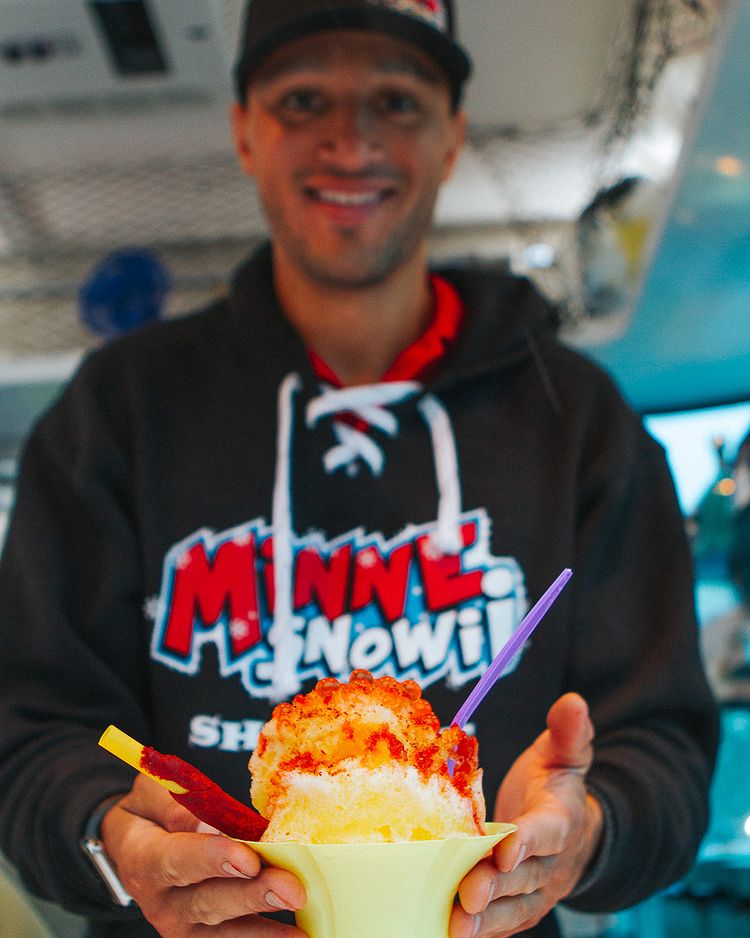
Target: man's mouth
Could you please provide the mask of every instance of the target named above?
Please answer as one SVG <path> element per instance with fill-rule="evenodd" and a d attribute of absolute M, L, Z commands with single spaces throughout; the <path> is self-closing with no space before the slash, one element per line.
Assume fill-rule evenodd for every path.
<path fill-rule="evenodd" d="M 347 207 L 355 207 L 375 205 L 386 199 L 387 193 L 382 191 L 350 192 L 329 189 L 319 190 L 314 189 L 309 192 L 315 199 L 326 204 Z"/>
<path fill-rule="evenodd" d="M 365 209 L 377 206 L 385 201 L 395 193 L 395 188 L 391 186 L 369 187 L 365 188 L 348 185 L 324 185 L 305 185 L 305 192 L 306 196 L 321 204 L 335 208 L 350 209 Z"/>

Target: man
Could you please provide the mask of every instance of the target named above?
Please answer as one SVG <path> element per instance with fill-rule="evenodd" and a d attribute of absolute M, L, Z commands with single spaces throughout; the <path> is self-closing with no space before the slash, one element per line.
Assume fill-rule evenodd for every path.
<path fill-rule="evenodd" d="M 441 719 L 448 722 L 528 605 L 566 565 L 576 574 L 534 639 L 474 716 L 489 803 L 520 830 L 466 876 L 451 917 L 451 937 L 559 934 L 550 910 L 565 897 L 578 909 L 613 909 L 637 901 L 685 872 L 701 835 L 716 734 L 714 712 L 697 657 L 688 554 L 664 457 L 600 371 L 554 341 L 554 314 L 526 282 L 481 269 L 427 275 L 427 238 L 436 195 L 459 155 L 466 125 L 459 101 L 470 63 L 452 36 L 452 5 L 442 0 L 253 0 L 245 27 L 232 125 L 241 166 L 256 181 L 269 221 L 272 240 L 237 273 L 229 299 L 200 314 L 140 332 L 92 356 L 28 444 L 0 579 L 4 627 L 1 843 L 31 888 L 91 917 L 95 935 L 280 935 L 301 933 L 266 914 L 303 905 L 304 889 L 290 874 L 260 865 L 254 851 L 205 831 L 167 794 L 97 750 L 97 734 L 109 721 L 162 750 L 181 754 L 237 796 L 247 799 L 247 755 L 274 703 L 329 675 L 344 677 L 355 667 L 419 679 Z M 77 853 L 77 839 L 100 822 L 104 849 L 139 909 L 117 909 Z"/>

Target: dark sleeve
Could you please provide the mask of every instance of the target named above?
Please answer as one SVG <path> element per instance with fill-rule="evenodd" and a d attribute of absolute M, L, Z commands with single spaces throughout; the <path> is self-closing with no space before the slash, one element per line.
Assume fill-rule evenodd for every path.
<path fill-rule="evenodd" d="M 111 916 L 118 914 L 78 846 L 83 827 L 93 808 L 110 794 L 129 790 L 134 773 L 96 745 L 101 732 L 111 721 L 138 738 L 147 738 L 143 657 L 138 655 L 143 624 L 137 538 L 129 507 L 129 471 L 127 455 L 118 444 L 108 415 L 117 405 L 95 389 L 85 368 L 31 435 L 22 458 L 16 502 L 0 567 L 0 848 L 15 866 L 29 890 L 77 913 Z"/>
<path fill-rule="evenodd" d="M 596 732 L 594 763 L 588 780 L 590 789 L 602 801 L 607 827 L 602 854 L 595 866 L 568 903 L 580 911 L 611 911 L 635 904 L 679 879 L 692 863 L 706 825 L 708 793 L 718 737 L 717 711 L 704 675 L 698 649 L 691 560 L 680 509 L 663 451 L 632 417 L 613 436 L 591 440 L 590 465 L 582 489 L 574 595 L 576 635 L 570 660 L 568 686 L 581 691 L 588 699 Z"/>

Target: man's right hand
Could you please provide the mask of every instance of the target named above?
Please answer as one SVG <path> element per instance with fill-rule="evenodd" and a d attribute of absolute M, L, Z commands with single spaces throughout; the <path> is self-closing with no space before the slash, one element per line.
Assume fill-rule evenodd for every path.
<path fill-rule="evenodd" d="M 286 909 L 296 911 L 306 903 L 305 889 L 290 872 L 270 867 L 262 867 L 259 856 L 249 847 L 218 834 L 201 832 L 205 827 L 188 811 L 173 800 L 167 791 L 151 780 L 139 775 L 131 790 L 105 814 L 102 825 L 102 839 L 123 884 L 154 928 L 165 938 L 190 938 L 214 935 L 229 938 L 236 936 L 259 938 L 303 938 L 304 933 L 296 928 L 277 923 L 259 915 Z"/>

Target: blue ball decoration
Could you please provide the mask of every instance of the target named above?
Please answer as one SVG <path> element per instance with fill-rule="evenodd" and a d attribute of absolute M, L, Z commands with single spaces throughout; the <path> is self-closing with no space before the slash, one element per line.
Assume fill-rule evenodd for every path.
<path fill-rule="evenodd" d="M 165 265 L 151 251 L 134 249 L 117 251 L 106 257 L 97 264 L 81 288 L 79 298 L 81 320 L 93 333 L 102 338 L 109 339 L 160 318 L 169 292 L 172 286 L 172 279 Z"/>

